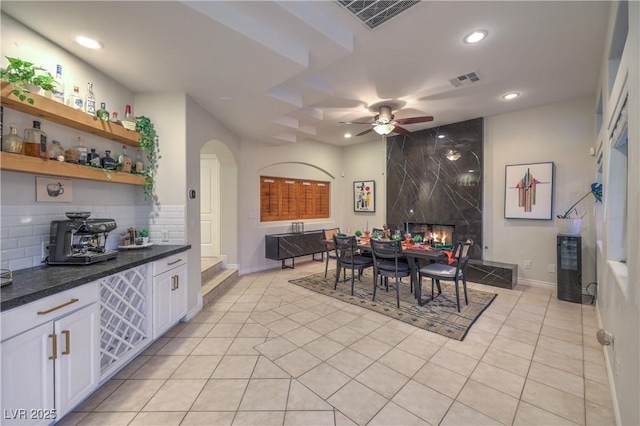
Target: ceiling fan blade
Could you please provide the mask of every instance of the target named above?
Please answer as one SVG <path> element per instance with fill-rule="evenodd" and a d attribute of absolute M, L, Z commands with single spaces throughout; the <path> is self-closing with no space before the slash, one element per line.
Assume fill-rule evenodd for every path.
<path fill-rule="evenodd" d="M 368 129 L 364 131 L 357 134 L 356 136 L 361 136 L 365 134 L 369 133 L 373 131 L 373 128 L 369 128 L 371 129 Z"/>
<path fill-rule="evenodd" d="M 375 123 L 368 122 L 350 121 L 342 121 L 338 123 L 341 124 L 373 124 Z"/>
<path fill-rule="evenodd" d="M 398 119 L 394 120 L 399 124 L 412 124 L 416 123 L 429 122 L 434 120 L 433 116 L 424 116 L 420 117 L 413 117 Z"/>
<path fill-rule="evenodd" d="M 410 135 L 411 135 L 411 132 L 399 126 L 395 125 L 393 132 L 401 134 Z"/>

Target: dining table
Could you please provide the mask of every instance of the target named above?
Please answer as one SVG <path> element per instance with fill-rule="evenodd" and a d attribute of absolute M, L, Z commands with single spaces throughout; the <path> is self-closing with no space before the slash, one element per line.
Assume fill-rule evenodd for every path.
<path fill-rule="evenodd" d="M 414 284 L 414 295 L 420 306 L 422 306 L 430 300 L 430 296 L 423 300 L 419 290 L 421 287 L 418 283 L 419 260 L 426 260 L 430 263 L 450 263 L 450 252 L 431 247 L 428 243 L 413 243 L 404 239 L 402 242 L 402 253 L 406 258 L 410 269 L 411 279 Z M 364 252 L 371 252 L 371 247 L 368 238 L 362 237 L 358 239 L 358 248 Z M 323 243 L 333 243 L 333 240 L 322 240 Z"/>

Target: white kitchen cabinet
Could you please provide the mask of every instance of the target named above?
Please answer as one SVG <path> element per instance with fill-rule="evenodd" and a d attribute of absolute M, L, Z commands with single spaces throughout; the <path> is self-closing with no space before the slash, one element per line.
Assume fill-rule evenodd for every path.
<path fill-rule="evenodd" d="M 153 271 L 153 338 L 155 339 L 159 337 L 182 318 L 187 314 L 187 253 L 185 252 L 154 262 L 152 269 Z"/>
<path fill-rule="evenodd" d="M 92 283 L 83 287 L 59 293 L 2 314 L 3 336 L 8 338 L 1 343 L 2 359 L 2 425 L 30 425 L 49 424 L 60 418 L 92 392 L 99 383 L 99 306 L 97 302 L 97 284 Z M 22 325 L 24 331 L 17 332 L 16 324 Z"/>

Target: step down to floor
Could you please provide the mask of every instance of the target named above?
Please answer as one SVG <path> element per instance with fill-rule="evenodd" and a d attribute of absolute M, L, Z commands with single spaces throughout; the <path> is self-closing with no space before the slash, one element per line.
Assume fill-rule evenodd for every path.
<path fill-rule="evenodd" d="M 206 281 L 202 280 L 202 288 L 203 306 L 218 298 L 227 288 L 237 281 L 238 277 L 238 269 L 224 269 L 216 273 L 213 277 Z"/>
<path fill-rule="evenodd" d="M 219 258 L 201 258 L 201 282 L 203 283 L 210 280 L 212 278 L 220 271 L 224 269 L 223 261 Z"/>

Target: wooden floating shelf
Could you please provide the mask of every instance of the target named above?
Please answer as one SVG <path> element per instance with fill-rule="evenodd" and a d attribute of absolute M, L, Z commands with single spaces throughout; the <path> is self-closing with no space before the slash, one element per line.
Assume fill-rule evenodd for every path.
<path fill-rule="evenodd" d="M 140 134 L 108 121 L 101 120 L 82 111 L 73 108 L 43 96 L 35 94 L 30 95 L 34 100 L 34 104 L 32 105 L 26 101 L 22 102 L 15 96 L 11 93 L 12 87 L 7 83 L 2 81 L 1 88 L 1 102 L 3 106 L 34 116 L 38 117 L 110 140 L 134 147 L 139 147 L 139 140 Z"/>
<path fill-rule="evenodd" d="M 144 177 L 138 175 L 113 171 L 108 171 L 97 168 L 52 160 L 46 160 L 39 158 L 18 154 L 4 152 L 0 152 L 0 169 L 11 171 L 53 176 L 74 178 L 97 181 L 136 185 L 144 185 Z"/>

